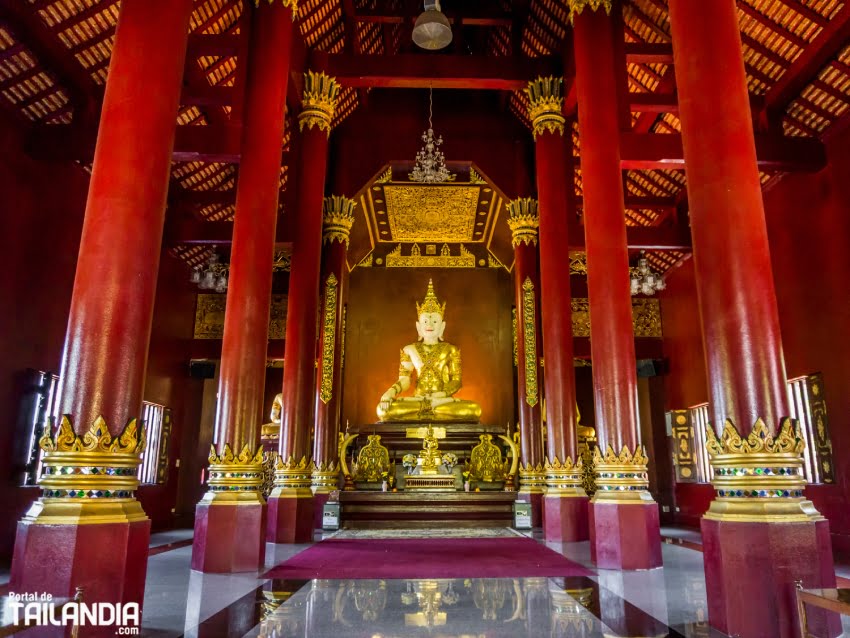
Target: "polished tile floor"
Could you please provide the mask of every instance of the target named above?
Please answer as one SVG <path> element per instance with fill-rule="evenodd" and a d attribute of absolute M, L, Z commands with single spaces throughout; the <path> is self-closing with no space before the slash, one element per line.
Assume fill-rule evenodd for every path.
<path fill-rule="evenodd" d="M 664 567 L 656 570 L 626 573 L 594 569 L 594 577 L 566 579 L 522 578 L 418 580 L 275 581 L 259 579 L 254 575 L 205 575 L 189 570 L 191 546 L 177 547 L 150 557 L 142 633 L 148 636 L 248 637 L 311 638 L 362 636 L 366 638 L 461 636 L 472 638 L 542 636 L 561 636 L 565 638 L 662 636 L 695 638 L 723 636 L 708 627 L 701 552 L 668 542 L 663 547 Z M 591 567 L 588 543 L 548 545 L 571 559 Z M 277 565 L 307 546 L 268 546 L 267 566 Z M 166 541 L 173 547 L 186 537 L 178 534 Z"/>

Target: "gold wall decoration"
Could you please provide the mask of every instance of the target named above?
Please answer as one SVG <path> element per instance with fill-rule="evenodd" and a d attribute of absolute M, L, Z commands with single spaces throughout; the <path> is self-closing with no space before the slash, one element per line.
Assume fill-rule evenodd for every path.
<path fill-rule="evenodd" d="M 479 174 L 477 172 L 474 167 L 470 167 L 469 182 L 473 184 L 487 184 L 486 180 Z"/>
<path fill-rule="evenodd" d="M 333 395 L 334 365 L 334 354 L 336 335 L 337 301 L 338 295 L 338 282 L 336 277 L 332 272 L 328 277 L 325 284 L 324 315 L 322 334 L 322 352 L 321 367 L 320 400 L 326 404 L 330 401 Z"/>
<path fill-rule="evenodd" d="M 474 481 L 491 482 L 504 480 L 508 472 L 508 461 L 502 459 L 502 450 L 492 442 L 493 436 L 489 434 L 479 435 L 480 442 L 471 451 L 469 463 L 469 477 Z"/>
<path fill-rule="evenodd" d="M 392 182 L 392 167 L 388 166 L 384 172 L 375 180 L 375 183 L 380 184 L 388 183 Z"/>
<path fill-rule="evenodd" d="M 226 295 L 222 294 L 198 294 L 195 319 L 194 334 L 194 339 L 223 339 Z M 272 295 L 270 313 L 269 339 L 285 339 L 287 295 Z"/>
<path fill-rule="evenodd" d="M 660 304 L 658 299 L 632 298 L 633 326 L 635 337 L 646 338 L 659 338 L 663 336 L 661 320 Z M 590 337 L 590 306 L 587 298 L 572 298 L 572 325 L 574 337 Z"/>
<path fill-rule="evenodd" d="M 329 135 L 338 99 L 340 88 L 335 79 L 322 72 L 318 73 L 308 70 L 304 75 L 304 85 L 302 101 L 302 112 L 298 115 L 299 129 L 303 131 L 305 125 L 309 130 L 315 125 L 320 130 L 324 130 Z"/>
<path fill-rule="evenodd" d="M 565 126 L 565 119 L 562 114 L 563 106 L 563 79 L 559 77 L 539 77 L 529 83 L 525 91 L 529 99 L 528 115 L 532 123 L 534 137 L 545 132 L 564 134 Z"/>
<path fill-rule="evenodd" d="M 818 372 L 808 376 L 806 386 L 811 415 L 811 422 L 813 427 L 816 450 L 816 457 L 820 466 L 821 480 L 825 483 L 834 483 L 834 469 L 832 455 L 832 446 L 829 431 L 829 424 L 826 407 L 822 374 Z"/>
<path fill-rule="evenodd" d="M 402 246 L 400 243 L 395 249 L 386 255 L 386 267 L 431 268 L 474 268 L 476 264 L 475 255 L 461 244 L 458 255 L 452 255 L 448 244 L 443 244 L 439 255 L 422 255 L 418 244 L 413 244 L 410 255 L 401 255 Z"/>
<path fill-rule="evenodd" d="M 522 317 L 525 376 L 525 400 L 528 405 L 534 407 L 538 402 L 537 354 L 536 335 L 536 310 L 534 285 L 528 276 L 522 285 L 522 298 L 523 302 Z"/>
<path fill-rule="evenodd" d="M 697 473 L 697 463 L 695 450 L 694 431 L 690 418 L 690 412 L 686 410 L 671 410 L 670 414 L 673 443 L 672 455 L 677 477 L 677 482 L 696 482 L 698 478 Z"/>
<path fill-rule="evenodd" d="M 518 352 L 517 309 L 513 306 L 511 310 L 512 318 L 512 342 L 513 365 L 516 367 L 518 364 Z"/>
<path fill-rule="evenodd" d="M 582 251 L 574 251 L 569 253 L 570 267 L 570 275 L 587 275 L 587 266 L 586 253 Z"/>
<path fill-rule="evenodd" d="M 273 272 L 289 272 L 291 269 L 291 255 L 289 251 L 276 251 L 274 257 L 272 268 Z"/>
<path fill-rule="evenodd" d="M 356 267 L 373 267 L 373 255 L 371 252 L 365 256 L 361 261 L 356 264 Z"/>
<path fill-rule="evenodd" d="M 159 457 L 157 463 L 157 474 L 156 483 L 163 484 L 167 482 L 169 444 L 171 436 L 172 426 L 172 410 L 169 408 L 164 408 L 162 417 L 161 428 Z"/>
<path fill-rule="evenodd" d="M 383 187 L 386 203 L 386 210 L 393 241 L 408 242 L 459 242 L 472 241 L 480 192 L 480 186 L 430 186 L 388 185 Z"/>
<path fill-rule="evenodd" d="M 343 305 L 343 310 L 341 331 L 340 338 L 340 370 L 344 369 L 345 365 L 345 342 L 347 322 L 347 305 Z"/>

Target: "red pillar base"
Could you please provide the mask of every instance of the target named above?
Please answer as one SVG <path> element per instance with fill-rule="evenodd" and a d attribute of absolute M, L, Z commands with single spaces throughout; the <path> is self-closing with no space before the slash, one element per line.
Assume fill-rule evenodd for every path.
<path fill-rule="evenodd" d="M 316 492 L 313 497 L 314 515 L 313 523 L 314 529 L 322 529 L 323 525 L 323 509 L 330 496 L 328 492 Z"/>
<path fill-rule="evenodd" d="M 828 520 L 795 523 L 719 521 L 702 518 L 702 531 L 709 618 L 711 625 L 724 633 L 749 638 L 793 638 L 799 635 L 795 590 L 795 582 L 800 580 L 805 588 L 834 588 L 836 584 Z M 809 607 L 807 612 L 810 635 L 822 638 L 833 638 L 841 634 L 840 617 Z"/>
<path fill-rule="evenodd" d="M 148 518 L 140 521 L 76 525 L 54 524 L 48 525 L 22 521 L 18 524 L 11 571 L 9 590 L 19 594 L 30 593 L 48 593 L 56 597 L 73 597 L 77 586 L 83 588 L 83 601 L 88 604 L 100 602 L 143 604 L 151 523 Z M 98 628 L 87 626 L 85 636 L 115 636 L 116 626 Z"/>
<path fill-rule="evenodd" d="M 284 489 L 277 488 L 270 497 L 268 503 L 268 521 L 266 541 L 273 543 L 308 543 L 313 541 L 314 519 L 314 499 L 310 488 Z"/>
<path fill-rule="evenodd" d="M 574 496 L 546 495 L 543 500 L 543 525 L 544 537 L 546 541 L 561 542 L 577 542 L 589 540 L 589 531 L 588 514 L 589 498 L 585 496 Z"/>
<path fill-rule="evenodd" d="M 261 499 L 251 502 L 241 502 L 237 504 L 230 502 L 217 503 L 214 497 L 208 501 L 206 496 L 197 506 L 196 511 L 191 566 L 193 570 L 209 573 L 222 573 L 255 572 L 263 568 L 265 560 L 265 539 L 266 505 Z"/>
<path fill-rule="evenodd" d="M 591 552 L 591 560 L 598 567 L 604 569 L 630 570 L 653 569 L 662 565 L 661 545 L 658 506 L 654 501 L 636 501 L 632 503 L 600 501 L 589 504 L 589 517 Z"/>

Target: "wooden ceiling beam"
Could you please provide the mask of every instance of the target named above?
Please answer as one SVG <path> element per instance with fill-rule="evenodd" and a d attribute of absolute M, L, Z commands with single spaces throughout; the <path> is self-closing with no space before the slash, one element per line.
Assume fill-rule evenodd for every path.
<path fill-rule="evenodd" d="M 772 115 L 784 112 L 790 103 L 802 92 L 804 88 L 816 78 L 821 69 L 837 56 L 850 39 L 850 2 L 846 2 L 843 6 L 779 79 L 768 91 L 765 98 L 765 110 Z"/>
<path fill-rule="evenodd" d="M 817 172 L 826 166 L 826 152 L 823 144 L 816 139 L 788 137 L 772 134 L 757 134 L 756 139 L 757 158 L 760 170 L 767 171 L 808 172 Z M 685 169 L 681 135 L 665 134 L 648 134 L 622 133 L 621 138 L 621 150 L 622 168 L 626 170 L 637 169 Z"/>
<path fill-rule="evenodd" d="M 445 55 L 400 54 L 395 56 L 371 55 L 325 54 L 328 74 L 335 77 L 341 85 L 355 87 L 410 88 L 441 88 L 519 90 L 525 88 L 530 80 L 542 75 L 556 75 L 560 73 L 560 66 L 554 58 L 527 58 Z"/>
<path fill-rule="evenodd" d="M 118 0 L 101 0 L 100 2 L 96 2 L 87 8 L 59 23 L 54 27 L 57 33 L 61 33 L 72 28 L 86 20 L 99 14 L 116 4 Z"/>
<path fill-rule="evenodd" d="M 451 24 L 459 20 L 463 26 L 506 27 L 513 26 L 513 14 L 505 11 L 480 8 L 461 12 L 449 10 L 443 12 Z M 383 24 L 403 24 L 407 22 L 406 16 L 396 13 L 389 13 L 384 10 L 361 9 L 352 14 L 355 22 L 367 22 Z"/>
<path fill-rule="evenodd" d="M 231 33 L 213 34 L 202 34 L 194 33 L 189 35 L 187 47 L 187 59 L 193 59 L 204 56 L 234 56 L 238 54 L 240 47 L 240 35 Z"/>
<path fill-rule="evenodd" d="M 69 52 L 67 48 L 36 14 L 29 9 L 27 4 L 16 0 L 0 0 L 0 21 L 8 27 L 15 35 L 17 40 L 26 45 L 44 67 L 44 71 L 54 76 L 57 83 L 68 91 L 76 112 L 82 117 L 95 117 L 96 107 L 100 101 L 102 89 L 98 87 L 86 69 Z"/>

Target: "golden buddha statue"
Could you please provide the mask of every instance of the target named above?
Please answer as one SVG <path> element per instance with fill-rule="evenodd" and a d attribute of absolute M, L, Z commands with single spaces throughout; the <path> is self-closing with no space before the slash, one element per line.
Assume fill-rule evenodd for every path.
<path fill-rule="evenodd" d="M 270 422 L 261 426 L 261 439 L 264 441 L 277 441 L 280 435 L 282 404 L 282 393 L 278 393 L 274 399 L 270 413 Z"/>
<path fill-rule="evenodd" d="M 443 341 L 445 302 L 441 306 L 434 292 L 433 283 L 429 280 L 426 296 L 422 304 L 416 303 L 418 320 L 416 326 L 420 340 L 401 349 L 398 380 L 382 395 L 377 411 L 379 421 L 416 421 L 420 422 L 441 421 L 478 423 L 482 409 L 476 402 L 452 397 L 461 387 L 461 360 L 460 351 L 456 346 Z M 415 370 L 417 379 L 413 396 L 399 397 L 412 386 L 411 375 Z"/>

